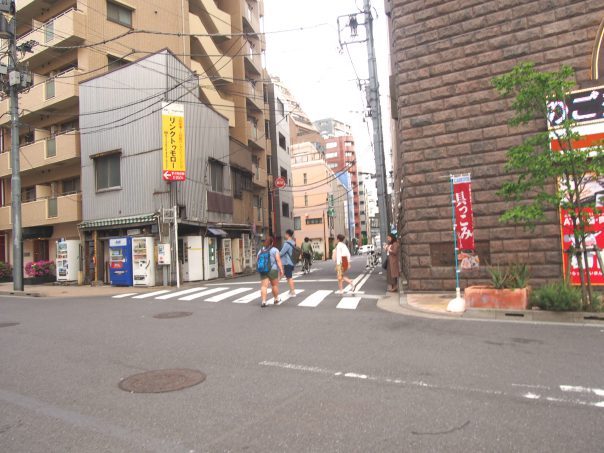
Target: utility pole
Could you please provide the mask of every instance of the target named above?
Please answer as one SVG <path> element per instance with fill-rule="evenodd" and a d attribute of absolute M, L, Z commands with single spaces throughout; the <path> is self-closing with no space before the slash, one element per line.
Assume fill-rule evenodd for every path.
<path fill-rule="evenodd" d="M 376 176 L 380 229 L 380 240 L 382 245 L 386 243 L 386 237 L 389 233 L 390 224 L 387 198 L 387 177 L 385 165 L 384 140 L 383 141 L 382 118 L 379 90 L 379 84 L 373 32 L 373 19 L 370 0 L 364 0 L 363 14 L 363 21 L 359 22 L 356 17 L 357 13 L 338 17 L 338 29 L 340 33 L 340 46 L 358 43 L 367 42 L 369 78 L 367 86 L 367 97 L 373 129 L 374 154 L 376 171 Z M 350 28 L 352 41 L 342 42 L 340 18 L 349 21 L 346 25 Z M 357 39 L 357 28 L 360 24 L 365 26 L 366 34 L 366 39 Z M 385 252 L 382 246 L 382 260 L 385 260 Z"/>
<path fill-rule="evenodd" d="M 4 89 L 8 84 L 8 92 L 10 99 L 11 131 L 11 168 L 12 172 L 11 183 L 11 212 L 13 252 L 13 287 L 15 291 L 23 291 L 23 261 L 22 238 L 21 193 L 20 161 L 19 148 L 19 126 L 18 93 L 27 83 L 18 67 L 17 54 L 16 6 L 14 0 L 9 3 L 5 1 L 0 6 L 1 19 L 0 24 L 1 37 L 9 40 L 8 51 L 8 60 L 7 71 L 8 79 L 5 79 Z M 9 22 L 3 13 L 10 13 L 12 17 Z"/>

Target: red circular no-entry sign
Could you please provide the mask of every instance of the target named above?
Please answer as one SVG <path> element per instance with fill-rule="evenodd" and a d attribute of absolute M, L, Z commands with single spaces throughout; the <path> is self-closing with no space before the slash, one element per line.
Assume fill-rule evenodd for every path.
<path fill-rule="evenodd" d="M 285 188 L 287 184 L 285 178 L 281 177 L 279 177 L 274 180 L 274 184 L 276 188 L 280 189 Z"/>

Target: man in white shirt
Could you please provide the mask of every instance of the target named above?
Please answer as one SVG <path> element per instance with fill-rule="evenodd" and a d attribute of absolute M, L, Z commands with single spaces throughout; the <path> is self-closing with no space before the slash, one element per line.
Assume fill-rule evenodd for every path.
<path fill-rule="evenodd" d="M 346 272 L 350 266 L 351 255 L 348 248 L 344 242 L 346 238 L 340 233 L 337 237 L 338 242 L 333 251 L 332 257 L 336 264 L 336 271 L 339 289 L 335 294 L 343 294 L 343 281 L 352 286 L 352 292 L 355 292 L 355 283 L 346 276 Z"/>

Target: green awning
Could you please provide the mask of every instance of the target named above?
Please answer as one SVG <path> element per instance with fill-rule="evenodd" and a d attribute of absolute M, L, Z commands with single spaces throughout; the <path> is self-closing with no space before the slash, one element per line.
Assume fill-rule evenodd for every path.
<path fill-rule="evenodd" d="M 155 223 L 157 219 L 157 214 L 144 214 L 142 215 L 106 219 L 104 219 L 85 221 L 78 225 L 78 228 L 83 230 L 100 229 L 111 227 L 143 225 Z"/>

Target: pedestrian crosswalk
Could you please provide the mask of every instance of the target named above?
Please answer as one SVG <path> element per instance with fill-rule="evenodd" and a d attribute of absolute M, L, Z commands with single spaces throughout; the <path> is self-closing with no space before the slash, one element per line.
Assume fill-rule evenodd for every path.
<path fill-rule="evenodd" d="M 202 286 L 191 288 L 175 290 L 166 289 L 140 293 L 128 293 L 113 295 L 113 299 L 132 299 L 146 301 L 175 301 L 242 304 L 261 303 L 261 291 L 251 286 L 242 287 L 216 286 Z M 363 299 L 375 302 L 376 296 L 366 295 L 362 292 L 339 294 L 332 290 L 319 289 L 312 291 L 296 288 L 294 297 L 286 290 L 279 295 L 279 305 L 284 304 L 305 308 L 316 308 L 329 301 L 333 304 L 337 302 L 336 309 L 353 310 L 358 309 Z M 269 288 L 267 299 L 267 305 L 276 305 Z"/>

